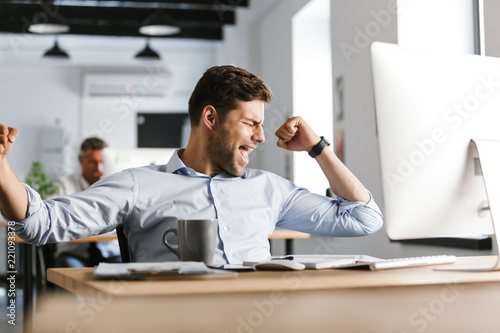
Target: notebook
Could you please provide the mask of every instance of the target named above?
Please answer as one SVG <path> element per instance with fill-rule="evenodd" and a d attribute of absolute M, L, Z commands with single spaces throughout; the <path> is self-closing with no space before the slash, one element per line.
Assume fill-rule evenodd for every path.
<path fill-rule="evenodd" d="M 101 279 L 150 279 L 154 278 L 159 279 L 196 279 L 225 278 L 236 277 L 238 273 L 210 268 L 206 266 L 203 262 L 184 262 L 176 261 L 174 262 L 151 262 L 129 263 L 100 263 L 94 269 L 94 277 Z"/>

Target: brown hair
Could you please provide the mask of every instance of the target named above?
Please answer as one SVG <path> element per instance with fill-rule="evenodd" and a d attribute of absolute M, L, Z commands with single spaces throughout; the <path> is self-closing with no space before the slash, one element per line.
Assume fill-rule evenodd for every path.
<path fill-rule="evenodd" d="M 264 81 L 255 75 L 241 68 L 228 65 L 222 66 L 214 66 L 207 70 L 198 82 L 189 100 L 189 115 L 192 127 L 196 127 L 199 124 L 203 108 L 208 105 L 212 105 L 217 111 L 219 116 L 223 121 L 228 112 L 236 108 L 239 101 L 247 101 L 260 100 L 268 104 L 273 99 L 273 95 L 271 91 Z"/>
<path fill-rule="evenodd" d="M 88 138 L 82 142 L 80 149 L 80 154 L 82 154 L 85 152 L 89 150 L 100 150 L 106 148 L 107 146 L 106 142 L 99 138 L 95 137 L 90 137 L 92 138 Z"/>

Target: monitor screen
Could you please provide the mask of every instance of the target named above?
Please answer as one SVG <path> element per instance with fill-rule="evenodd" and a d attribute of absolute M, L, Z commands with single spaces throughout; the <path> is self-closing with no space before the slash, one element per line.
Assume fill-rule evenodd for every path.
<path fill-rule="evenodd" d="M 393 240 L 450 237 L 474 237 L 493 233 L 492 222 L 480 165 L 473 149 L 469 148 L 471 139 L 500 139 L 500 59 L 475 55 L 449 53 L 440 53 L 404 48 L 397 45 L 377 42 L 371 45 L 371 55 L 376 111 L 376 121 L 383 190 L 385 229 L 389 238 Z"/>
<path fill-rule="evenodd" d="M 182 113 L 153 113 L 139 112 L 137 115 L 137 147 L 148 148 L 177 148 L 186 147 L 189 138 L 190 128 L 189 116 L 186 112 Z"/>

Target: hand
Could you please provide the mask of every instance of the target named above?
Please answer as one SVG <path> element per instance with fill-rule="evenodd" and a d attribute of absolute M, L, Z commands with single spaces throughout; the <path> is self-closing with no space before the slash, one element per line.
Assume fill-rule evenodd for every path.
<path fill-rule="evenodd" d="M 287 120 L 275 133 L 278 138 L 277 146 L 292 151 L 305 151 L 309 152 L 321 139 L 301 117 L 292 117 Z"/>
<path fill-rule="evenodd" d="M 2 159 L 6 157 L 13 145 L 18 133 L 17 129 L 0 124 L 0 159 Z"/>

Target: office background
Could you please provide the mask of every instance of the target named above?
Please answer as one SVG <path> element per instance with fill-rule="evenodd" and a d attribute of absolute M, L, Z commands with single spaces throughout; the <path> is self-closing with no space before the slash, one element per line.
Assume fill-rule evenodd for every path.
<path fill-rule="evenodd" d="M 233 64 L 247 69 L 261 76 L 273 90 L 275 97 L 266 114 L 266 143 L 252 154 L 251 166 L 268 170 L 288 178 L 298 178 L 307 173 L 318 175 L 319 169 L 306 154 L 293 154 L 277 148 L 273 136 L 275 129 L 288 117 L 294 114 L 300 115 L 310 122 L 319 134 L 333 137 L 336 130 L 344 130 L 344 161 L 370 191 L 383 210 L 375 131 L 374 107 L 369 64 L 369 43 L 373 41 L 397 42 L 404 37 L 408 44 L 473 53 L 477 44 L 473 19 L 474 0 L 439 0 L 401 1 L 398 11 L 394 11 L 394 1 L 388 0 L 255 0 L 250 2 L 250 7 L 237 9 L 237 25 L 225 27 L 223 42 L 188 40 L 153 40 L 151 44 L 162 56 L 160 63 L 146 64 L 133 59 L 133 55 L 144 46 L 144 38 L 104 38 L 68 35 L 59 37 L 59 43 L 71 56 L 71 60 L 60 62 L 41 59 L 42 53 L 53 44 L 53 36 L 0 34 L 0 121 L 20 130 L 19 140 L 8 159 L 19 178 L 24 179 L 32 162 L 52 147 L 39 146 L 45 129 L 63 128 L 62 162 L 49 172 L 69 173 L 78 169 L 76 154 L 80 140 L 89 135 L 100 135 L 116 148 L 132 148 L 135 143 L 135 113 L 140 112 L 173 112 L 186 111 L 188 98 L 197 80 L 209 66 L 223 64 Z M 492 252 L 391 243 L 382 231 L 361 239 L 347 239 L 316 237 L 295 242 L 296 253 L 365 253 L 376 256 L 387 257 L 451 253 L 459 255 L 470 254 L 488 254 Z M 109 75 L 119 72 L 147 75 L 158 71 L 167 71 L 169 92 L 160 98 L 144 96 L 97 98 L 88 94 L 88 81 L 95 75 Z M 484 50 L 486 55 L 500 56 L 500 41 L 495 40 L 500 4 L 494 0 L 484 0 Z M 313 102 L 325 97 L 322 87 L 327 83 L 316 84 L 309 76 L 306 86 L 315 87 L 303 97 L 311 101 L 311 109 L 295 99 L 300 93 L 299 67 L 306 73 L 327 74 L 330 90 L 326 109 L 318 111 Z M 327 63 L 322 52 L 326 46 L 322 42 L 296 49 L 301 40 L 319 38 L 316 29 L 324 29 L 321 41 L 330 40 Z M 325 180 L 319 185 L 305 176 L 298 182 L 321 190 L 329 186 Z M 336 93 L 337 78 L 343 78 L 343 95 Z M 299 50 L 306 51 L 301 63 L 296 63 Z M 344 111 L 343 118 L 335 118 L 340 107 Z M 0 267 L 4 267 L 5 255 L 0 257 Z M 283 251 L 282 244 L 277 243 L 277 251 Z"/>

